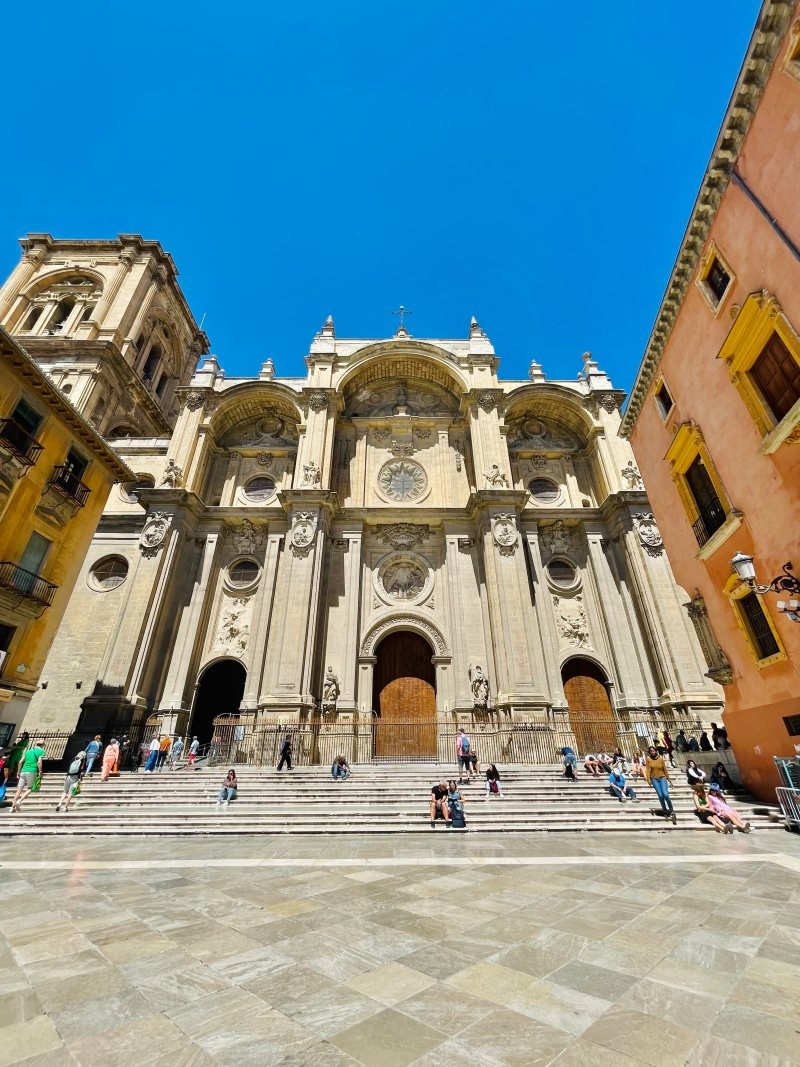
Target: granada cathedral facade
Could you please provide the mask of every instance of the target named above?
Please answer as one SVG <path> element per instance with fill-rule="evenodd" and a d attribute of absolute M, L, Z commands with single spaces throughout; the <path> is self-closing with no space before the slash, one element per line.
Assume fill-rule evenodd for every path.
<path fill-rule="evenodd" d="M 498 721 L 547 725 L 581 717 L 608 721 L 688 715 L 707 721 L 721 711 L 722 699 L 682 590 L 676 586 L 630 447 L 618 433 L 623 397 L 587 352 L 574 380 L 550 381 L 534 361 L 525 380 L 504 380 L 490 338 L 473 318 L 463 339 L 419 339 L 402 326 L 388 339 L 339 338 L 330 317 L 310 342 L 304 378 L 282 378 L 268 359 L 252 377 L 226 376 L 178 287 L 175 265 L 159 244 L 131 234 L 104 241 L 68 241 L 34 233 L 22 241 L 23 258 L 0 292 L 0 321 L 136 474 L 135 482 L 114 486 L 23 724 L 27 730 L 105 732 L 150 719 L 162 730 L 211 738 L 215 716 L 240 714 L 254 723 L 424 722 L 443 735 L 455 725 Z"/>

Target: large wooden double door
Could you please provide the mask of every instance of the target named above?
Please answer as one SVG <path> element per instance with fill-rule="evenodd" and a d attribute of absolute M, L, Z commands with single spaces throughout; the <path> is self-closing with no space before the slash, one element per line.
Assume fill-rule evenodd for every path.
<path fill-rule="evenodd" d="M 432 653 L 427 641 L 412 632 L 401 631 L 389 635 L 378 645 L 373 678 L 373 708 L 377 713 L 374 728 L 374 755 L 379 758 L 405 760 L 436 758 L 438 750 L 436 714 L 435 669 L 431 661 Z"/>
<path fill-rule="evenodd" d="M 618 742 L 615 716 L 608 694 L 605 677 L 600 669 L 589 660 L 577 658 L 567 661 L 562 671 L 565 695 L 569 708 L 569 720 L 581 756 L 588 752 L 606 751 L 613 752 Z"/>

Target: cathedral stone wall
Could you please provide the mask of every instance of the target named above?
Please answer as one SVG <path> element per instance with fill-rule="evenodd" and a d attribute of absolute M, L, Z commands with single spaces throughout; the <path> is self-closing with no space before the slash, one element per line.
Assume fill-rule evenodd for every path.
<path fill-rule="evenodd" d="M 43 676 L 48 683 L 33 699 L 29 724 L 54 729 L 103 729 L 159 714 L 166 729 L 210 731 L 213 714 L 240 714 L 263 723 L 396 721 L 404 716 L 445 725 L 495 717 L 546 726 L 565 716 L 603 714 L 600 704 L 577 707 L 593 681 L 612 718 L 693 714 L 707 719 L 721 708 L 720 689 L 705 676 L 703 657 L 674 581 L 628 444 L 618 435 L 620 394 L 588 354 L 576 380 L 551 382 L 534 363 L 527 381 L 503 381 L 492 344 L 476 322 L 465 340 L 416 340 L 401 329 L 394 338 L 372 341 L 340 340 L 329 320 L 310 347 L 307 379 L 280 379 L 268 362 L 257 378 L 229 379 L 211 356 L 176 393 L 178 415 L 171 433 L 116 442 L 120 456 L 137 475 L 137 485 L 113 492 Z M 388 664 L 388 648 L 403 649 L 398 634 L 421 637 L 430 657 L 425 670 Z M 244 693 L 210 685 L 225 663 L 240 664 Z M 92 577 L 99 563 L 112 555 L 121 559 L 119 582 L 101 587 Z"/>

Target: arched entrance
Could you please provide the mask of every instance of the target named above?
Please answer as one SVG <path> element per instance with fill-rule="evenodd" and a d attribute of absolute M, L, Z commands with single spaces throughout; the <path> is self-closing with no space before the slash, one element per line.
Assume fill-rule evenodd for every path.
<path fill-rule="evenodd" d="M 568 660 L 562 668 L 562 677 L 566 699 L 569 707 L 569 720 L 581 755 L 588 752 L 613 751 L 617 744 L 616 720 L 608 693 L 608 682 L 605 674 L 599 666 L 590 660 L 578 657 Z"/>
<path fill-rule="evenodd" d="M 395 631 L 384 638 L 377 647 L 373 679 L 373 708 L 377 715 L 375 726 L 374 755 L 379 758 L 392 759 L 435 759 L 438 751 L 437 740 L 435 668 L 432 662 L 432 649 L 423 637 L 410 631 Z"/>
<path fill-rule="evenodd" d="M 244 692 L 246 673 L 244 666 L 239 661 L 227 659 L 212 664 L 202 673 L 196 693 L 190 731 L 193 736 L 197 736 L 202 746 L 212 740 L 213 720 L 219 715 L 236 713 L 239 709 Z"/>

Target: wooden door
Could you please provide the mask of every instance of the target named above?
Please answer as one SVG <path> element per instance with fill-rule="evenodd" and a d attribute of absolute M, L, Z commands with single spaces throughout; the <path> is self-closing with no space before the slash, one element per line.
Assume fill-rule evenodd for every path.
<path fill-rule="evenodd" d="M 616 721 L 602 674 L 594 664 L 587 660 L 568 661 L 563 672 L 565 696 L 569 707 L 569 719 L 581 756 L 588 752 L 613 751 L 617 744 Z"/>
<path fill-rule="evenodd" d="M 407 632 L 398 632 L 387 637 L 378 646 L 373 685 L 374 709 L 378 714 L 375 724 L 374 755 L 379 758 L 404 760 L 434 758 L 437 754 L 436 702 L 435 693 L 435 669 L 431 661 L 432 652 L 426 641 L 418 635 Z"/>

